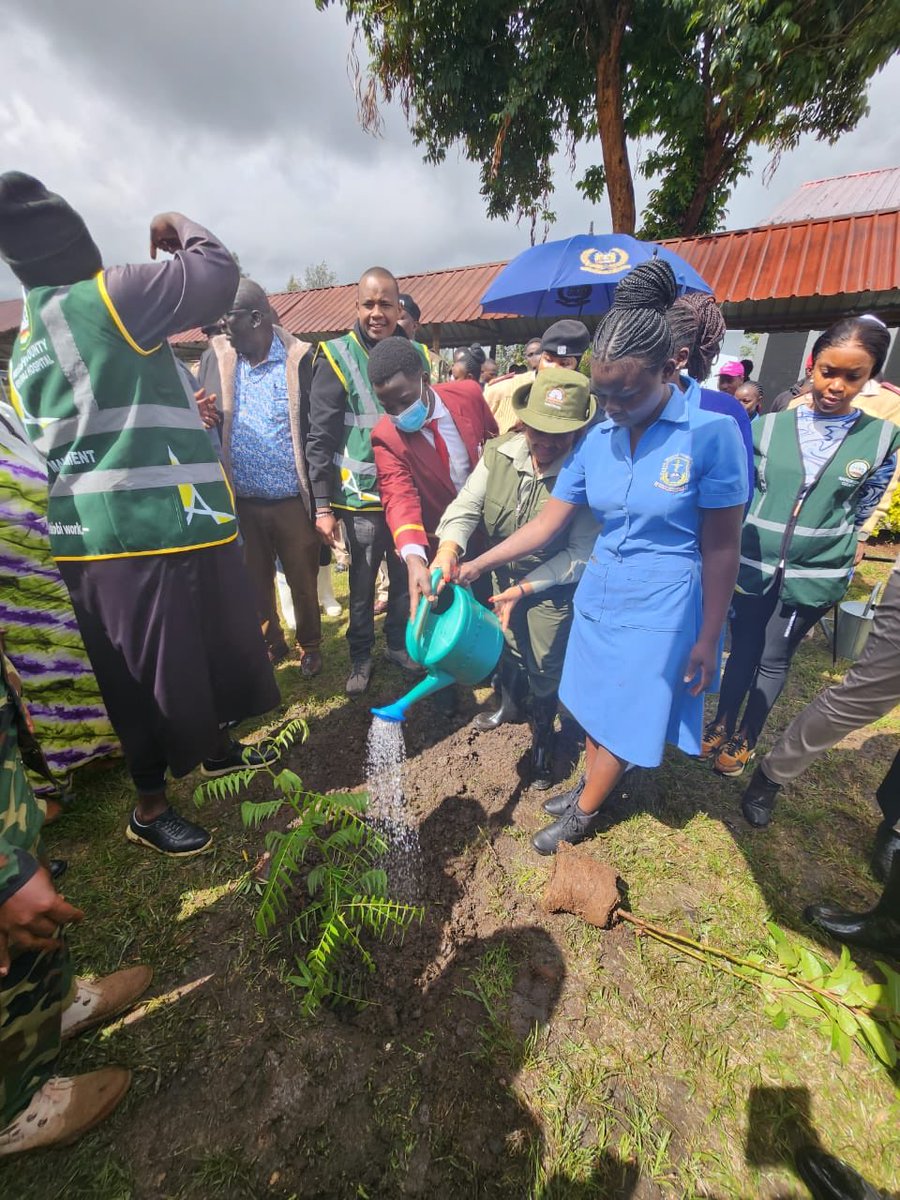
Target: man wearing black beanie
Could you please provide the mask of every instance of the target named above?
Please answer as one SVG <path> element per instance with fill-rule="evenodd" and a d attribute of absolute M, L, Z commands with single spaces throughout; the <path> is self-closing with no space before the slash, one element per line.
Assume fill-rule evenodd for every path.
<path fill-rule="evenodd" d="M 240 275 L 232 256 L 213 234 L 179 213 L 160 214 L 150 225 L 151 258 L 161 250 L 173 256 L 167 261 L 103 269 L 99 251 L 77 211 L 32 176 L 12 171 L 0 177 L 0 254 L 26 287 L 22 327 L 9 365 L 13 397 L 32 442 L 48 463 L 50 546 L 71 596 L 84 642 L 139 796 L 125 835 L 133 842 L 181 858 L 209 848 L 211 835 L 167 806 L 165 775 L 182 776 L 202 763 L 208 775 L 264 763 L 261 756 L 229 740 L 226 724 L 267 711 L 280 700 L 256 621 L 252 594 L 241 559 L 231 490 L 166 340 L 173 333 L 209 323 L 230 308 Z"/>

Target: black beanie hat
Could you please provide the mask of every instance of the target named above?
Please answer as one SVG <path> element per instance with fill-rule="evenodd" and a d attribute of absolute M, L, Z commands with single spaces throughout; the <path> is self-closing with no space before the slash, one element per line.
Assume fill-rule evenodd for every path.
<path fill-rule="evenodd" d="M 62 197 L 51 192 L 37 179 L 24 173 L 12 171 L 0 175 L 0 255 L 27 289 L 42 286 L 62 286 L 90 278 L 102 268 L 102 257 L 82 218 Z"/>

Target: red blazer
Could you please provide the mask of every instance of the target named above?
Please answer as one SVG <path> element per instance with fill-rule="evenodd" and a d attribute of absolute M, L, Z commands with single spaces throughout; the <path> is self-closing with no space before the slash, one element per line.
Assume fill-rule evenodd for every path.
<path fill-rule="evenodd" d="M 372 443 L 378 478 L 378 487 L 387 522 L 397 549 L 413 544 L 422 546 L 427 552 L 436 548 L 435 531 L 443 513 L 457 493 L 449 473 L 435 449 L 421 431 L 410 434 L 400 431 L 385 414 L 372 430 Z M 468 452 L 471 470 L 480 459 L 485 442 L 498 434 L 496 422 L 485 402 L 479 384 L 472 380 L 446 382 L 434 387 L 451 416 Z"/>

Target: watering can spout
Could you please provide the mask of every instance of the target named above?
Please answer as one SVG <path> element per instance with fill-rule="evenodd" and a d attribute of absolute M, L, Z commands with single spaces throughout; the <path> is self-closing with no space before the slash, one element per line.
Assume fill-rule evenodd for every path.
<path fill-rule="evenodd" d="M 438 669 L 432 670 L 403 697 L 389 705 L 371 710 L 373 715 L 383 720 L 394 722 L 403 722 L 407 709 L 420 700 L 455 682 L 454 677 L 446 671 Z"/>

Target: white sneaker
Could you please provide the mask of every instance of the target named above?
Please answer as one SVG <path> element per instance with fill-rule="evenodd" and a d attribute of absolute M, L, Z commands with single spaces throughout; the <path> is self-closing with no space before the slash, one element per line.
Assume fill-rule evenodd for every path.
<path fill-rule="evenodd" d="M 319 604 L 326 616 L 333 617 L 339 617 L 343 611 L 341 605 L 334 595 L 331 574 L 331 564 L 320 566 L 318 574 L 317 587 Z"/>
<path fill-rule="evenodd" d="M 121 1067 L 107 1067 L 84 1075 L 52 1078 L 35 1093 L 27 1107 L 0 1133 L 0 1158 L 54 1146 L 69 1145 L 112 1113 L 127 1092 L 131 1081 L 131 1072 Z"/>

